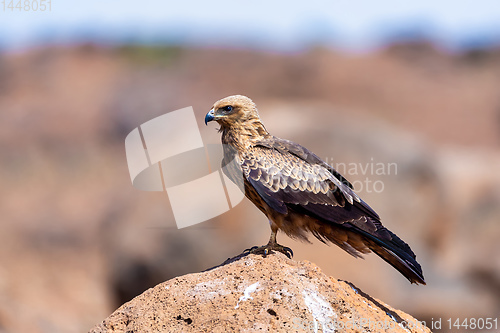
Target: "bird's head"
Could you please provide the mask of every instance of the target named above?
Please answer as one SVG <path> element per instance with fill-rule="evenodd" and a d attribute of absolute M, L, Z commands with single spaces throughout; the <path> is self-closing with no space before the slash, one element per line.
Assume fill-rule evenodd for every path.
<path fill-rule="evenodd" d="M 205 124 L 214 120 L 218 122 L 221 126 L 221 128 L 230 128 L 234 126 L 243 126 L 247 123 L 252 123 L 260 120 L 255 103 L 248 97 L 240 95 L 234 95 L 222 99 L 214 103 L 213 107 L 206 115 L 205 120 Z"/>

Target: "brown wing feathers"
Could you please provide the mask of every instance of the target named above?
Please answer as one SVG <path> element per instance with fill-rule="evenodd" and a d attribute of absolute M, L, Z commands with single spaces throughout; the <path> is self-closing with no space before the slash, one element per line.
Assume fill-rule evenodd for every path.
<path fill-rule="evenodd" d="M 247 181 L 254 187 L 265 202 L 273 209 L 282 214 L 298 214 L 314 217 L 318 222 L 333 226 L 336 228 L 324 228 L 309 224 L 308 230 L 316 237 L 322 241 L 330 241 L 338 245 L 354 256 L 372 251 L 398 270 L 413 283 L 425 283 L 422 274 L 422 270 L 409 246 L 393 233 L 386 229 L 381 223 L 378 215 L 347 186 L 337 180 L 332 172 L 332 168 L 304 148 L 294 144 L 293 148 L 295 155 L 288 151 L 292 143 L 288 141 L 284 144 L 273 137 L 272 142 L 268 140 L 262 144 L 250 148 L 249 152 L 242 154 L 242 168 Z M 338 240 L 339 230 L 336 234 L 332 231 L 339 228 L 343 229 L 344 242 Z M 313 164 L 309 163 L 307 159 L 319 163 Z M 350 195 L 352 199 L 345 198 Z"/>

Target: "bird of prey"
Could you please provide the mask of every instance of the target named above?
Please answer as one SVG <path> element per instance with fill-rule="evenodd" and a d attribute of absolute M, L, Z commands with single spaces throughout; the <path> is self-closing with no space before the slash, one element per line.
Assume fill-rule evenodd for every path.
<path fill-rule="evenodd" d="M 275 137 L 268 132 L 261 121 L 255 104 L 250 98 L 236 94 L 217 101 L 206 115 L 205 122 L 216 121 L 220 126 L 224 151 L 223 165 L 234 158 L 236 167 L 229 168 L 228 175 L 230 179 L 235 179 L 230 173 L 241 172 L 243 176 L 245 196 L 268 217 L 271 229 L 271 235 L 267 245 L 251 248 L 250 252 L 266 255 L 274 250 L 282 252 L 290 258 L 293 254 L 291 249 L 278 244 L 276 240 L 277 231 L 281 230 L 289 236 L 307 241 L 307 233 L 310 233 L 324 243 L 328 241 L 337 245 L 355 257 L 371 252 L 375 253 L 405 276 L 411 283 L 425 284 L 421 267 L 416 260 L 416 256 L 405 242 L 382 225 L 379 215 L 353 191 L 353 186 L 333 168 L 309 150 L 291 141 Z"/>

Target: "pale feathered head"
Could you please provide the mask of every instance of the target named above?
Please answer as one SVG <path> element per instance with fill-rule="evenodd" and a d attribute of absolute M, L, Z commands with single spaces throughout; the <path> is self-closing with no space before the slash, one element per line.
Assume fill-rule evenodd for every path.
<path fill-rule="evenodd" d="M 241 95 L 234 95 L 222 99 L 214 103 L 213 107 L 207 114 L 205 118 L 205 124 L 214 120 L 220 124 L 222 128 L 229 128 L 235 126 L 244 126 L 245 123 L 254 123 L 256 120 L 260 122 L 259 115 L 255 103 L 248 97 Z"/>

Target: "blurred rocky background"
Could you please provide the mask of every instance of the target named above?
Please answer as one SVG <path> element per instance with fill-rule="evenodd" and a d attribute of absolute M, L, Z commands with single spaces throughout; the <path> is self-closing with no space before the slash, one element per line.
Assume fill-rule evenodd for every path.
<path fill-rule="evenodd" d="M 500 312 L 500 87 L 500 43 L 452 49 L 425 38 L 401 38 L 358 53 L 317 43 L 293 52 L 245 47 L 193 45 L 178 43 L 106 43 L 100 42 L 47 43 L 15 50 L 0 47 L 0 332 L 84 332 L 114 311 L 118 306 L 158 283 L 180 275 L 212 267 L 250 247 L 267 243 L 270 231 L 266 218 L 246 200 L 224 215 L 193 227 L 177 230 L 166 193 L 138 191 L 132 187 L 126 163 L 124 141 L 127 134 L 142 123 L 170 111 L 193 105 L 204 143 L 217 143 L 220 139 L 216 124 L 203 125 L 203 118 L 215 100 L 233 94 L 246 94 L 257 103 L 261 117 L 272 134 L 301 143 L 341 171 L 355 186 L 362 197 L 379 213 L 385 225 L 410 244 L 423 268 L 428 286 L 412 286 L 396 271 L 373 254 L 358 261 L 335 246 L 327 246 L 311 238 L 312 244 L 299 243 L 279 234 L 279 242 L 294 249 L 295 259 L 315 262 L 327 275 L 354 283 L 370 295 L 427 322 L 461 318 L 496 318 Z"/>

